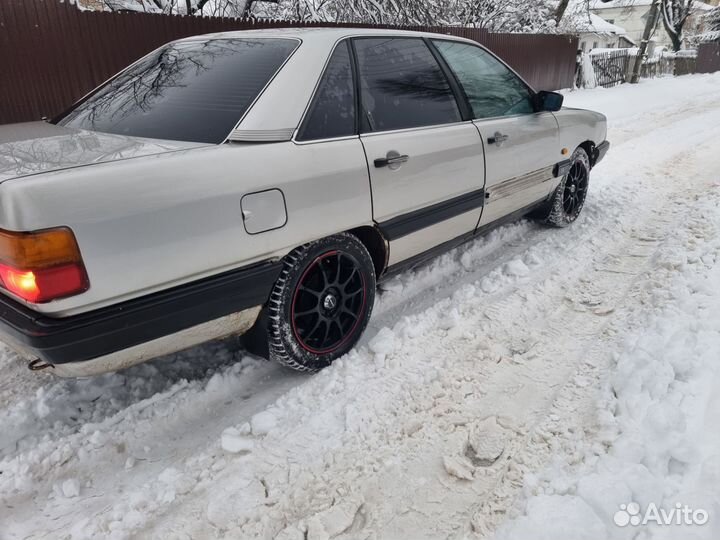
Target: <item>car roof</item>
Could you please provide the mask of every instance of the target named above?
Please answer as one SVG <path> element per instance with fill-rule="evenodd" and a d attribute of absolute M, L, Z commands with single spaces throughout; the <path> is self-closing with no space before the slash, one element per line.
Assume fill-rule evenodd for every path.
<path fill-rule="evenodd" d="M 280 28 L 230 31 L 192 36 L 177 41 L 185 41 L 203 39 L 227 39 L 248 37 L 279 38 L 295 38 L 305 41 L 328 42 L 334 42 L 345 37 L 362 36 L 436 37 L 440 37 L 462 41 L 473 41 L 453 35 L 394 29 L 381 29 L 350 27 L 289 27 Z"/>
<path fill-rule="evenodd" d="M 190 37 L 178 41 L 186 43 L 202 43 L 211 40 L 236 39 L 295 39 L 302 42 L 302 46 L 297 47 L 250 108 L 230 135 L 229 140 L 240 142 L 289 141 L 302 120 L 331 52 L 338 42 L 351 37 L 378 37 L 386 39 L 393 37 L 424 37 L 445 39 L 445 35 L 434 33 L 402 30 L 347 27 L 302 27 L 224 32 Z M 473 41 L 453 36 L 447 36 L 451 40 L 480 45 Z"/>

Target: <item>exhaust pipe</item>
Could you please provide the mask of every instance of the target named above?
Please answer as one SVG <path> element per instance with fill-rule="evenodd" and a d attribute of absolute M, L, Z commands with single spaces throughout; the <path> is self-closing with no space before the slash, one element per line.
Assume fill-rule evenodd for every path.
<path fill-rule="evenodd" d="M 29 362 L 28 367 L 31 371 L 40 371 L 44 370 L 48 368 L 55 368 L 52 364 L 46 362 L 46 361 L 39 359 L 35 359 Z"/>

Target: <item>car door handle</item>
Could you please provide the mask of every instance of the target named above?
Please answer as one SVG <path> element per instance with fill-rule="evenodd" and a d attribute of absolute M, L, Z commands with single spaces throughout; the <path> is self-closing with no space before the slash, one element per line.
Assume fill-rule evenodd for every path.
<path fill-rule="evenodd" d="M 489 144 L 493 144 L 500 145 L 509 139 L 509 136 L 501 133 L 499 132 L 495 132 L 493 136 L 488 138 L 488 142 Z"/>
<path fill-rule="evenodd" d="M 374 160 L 374 167 L 379 168 L 390 166 L 399 165 L 408 161 L 410 156 L 406 155 L 401 155 L 396 152 L 391 151 L 383 158 L 378 158 Z"/>

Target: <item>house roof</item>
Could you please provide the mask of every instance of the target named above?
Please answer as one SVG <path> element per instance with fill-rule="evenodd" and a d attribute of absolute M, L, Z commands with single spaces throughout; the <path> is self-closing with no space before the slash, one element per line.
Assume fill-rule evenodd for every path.
<path fill-rule="evenodd" d="M 714 10 L 716 6 L 703 2 L 699 0 L 695 0 L 693 3 L 693 7 L 700 10 L 705 11 L 709 11 Z"/>
<path fill-rule="evenodd" d="M 596 14 L 590 13 L 590 17 L 589 21 L 585 20 L 577 26 L 580 32 L 596 33 L 601 34 L 626 35 L 626 30 L 622 27 L 611 23 Z"/>

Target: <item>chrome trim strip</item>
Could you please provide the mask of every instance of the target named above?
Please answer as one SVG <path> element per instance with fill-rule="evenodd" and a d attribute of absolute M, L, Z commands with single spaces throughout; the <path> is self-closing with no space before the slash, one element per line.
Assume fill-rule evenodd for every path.
<path fill-rule="evenodd" d="M 343 136 L 330 138 L 320 139 L 316 139 L 305 141 L 298 141 L 296 138 L 291 141 L 296 145 L 300 146 L 331 142 L 339 141 L 343 141 L 355 139 L 359 139 L 359 135 L 352 135 L 348 136 Z"/>
<path fill-rule="evenodd" d="M 282 128 L 284 129 L 266 130 L 234 130 L 228 137 L 228 141 L 235 142 L 277 142 L 290 141 L 296 128 Z"/>
<path fill-rule="evenodd" d="M 404 133 L 410 133 L 418 131 L 446 128 L 466 124 L 472 124 L 474 120 L 460 120 L 462 121 L 439 124 L 420 126 L 414 127 L 380 131 L 374 131 L 360 134 L 362 138 L 366 138 L 385 135 L 387 134 Z"/>
<path fill-rule="evenodd" d="M 487 196 L 486 205 L 514 195 L 529 188 L 554 179 L 553 172 L 553 166 L 551 166 L 520 176 L 511 178 L 493 186 L 487 190 Z"/>

